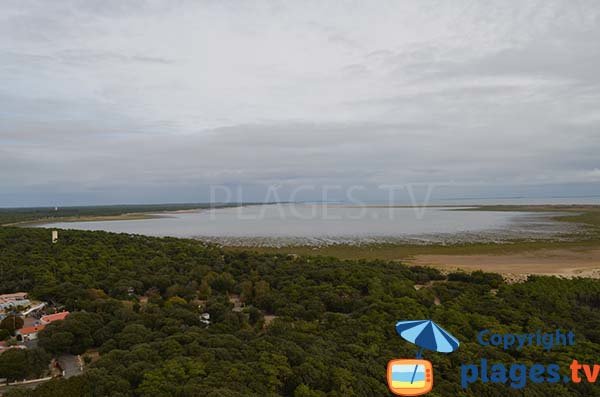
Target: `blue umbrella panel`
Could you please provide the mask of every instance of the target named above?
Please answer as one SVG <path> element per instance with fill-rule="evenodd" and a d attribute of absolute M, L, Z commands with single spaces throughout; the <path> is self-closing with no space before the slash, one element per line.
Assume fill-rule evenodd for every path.
<path fill-rule="evenodd" d="M 417 320 L 415 321 L 401 321 L 396 324 L 396 331 L 401 337 L 421 348 L 442 353 L 450 353 L 456 350 L 459 346 L 459 341 L 449 333 L 431 320 Z"/>

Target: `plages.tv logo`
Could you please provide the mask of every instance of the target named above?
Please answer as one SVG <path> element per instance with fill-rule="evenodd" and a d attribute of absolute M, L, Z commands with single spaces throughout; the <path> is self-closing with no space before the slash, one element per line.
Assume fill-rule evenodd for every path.
<path fill-rule="evenodd" d="M 423 350 L 428 350 L 443 353 L 451 353 L 459 347 L 459 340 L 431 320 L 414 320 L 412 321 L 401 321 L 396 324 L 396 331 L 405 340 L 419 347 L 417 352 L 416 359 L 394 359 L 389 362 L 387 368 L 387 381 L 389 389 L 393 394 L 401 396 L 419 396 L 430 392 L 433 387 L 433 368 L 431 362 L 422 359 Z"/>

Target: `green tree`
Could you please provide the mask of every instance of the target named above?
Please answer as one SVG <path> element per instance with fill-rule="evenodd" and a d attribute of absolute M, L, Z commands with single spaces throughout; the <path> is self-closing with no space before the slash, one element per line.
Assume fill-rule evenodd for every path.
<path fill-rule="evenodd" d="M 48 365 L 50 361 L 50 355 L 40 349 L 9 349 L 0 355 L 0 378 L 5 378 L 10 381 L 20 380 L 30 378 L 36 378 L 42 375 L 48 369 Z"/>
<path fill-rule="evenodd" d="M 63 321 L 54 322 L 46 327 L 39 335 L 39 345 L 48 351 L 57 354 L 63 353 L 82 354 L 88 349 L 94 346 L 95 341 L 93 335 L 101 328 L 102 322 L 101 318 L 98 314 L 85 312 L 72 313 Z"/>
<path fill-rule="evenodd" d="M 206 375 L 205 366 L 202 362 L 185 357 L 179 357 L 165 362 L 160 368 L 148 372 L 144 375 L 143 380 L 137 390 L 140 395 L 144 397 L 184 396 L 184 390 L 190 382 Z"/>
<path fill-rule="evenodd" d="M 316 391 L 311 389 L 307 385 L 303 384 L 301 384 L 295 389 L 294 393 L 294 397 L 324 397 L 326 394 L 320 391 Z"/>
<path fill-rule="evenodd" d="M 212 289 L 209 284 L 206 280 L 202 280 L 198 290 L 198 298 L 204 300 L 208 299 L 211 295 L 212 293 Z"/>
<path fill-rule="evenodd" d="M 22 328 L 24 324 L 24 320 L 20 317 L 13 314 L 6 316 L 1 322 L 0 320 L 0 329 L 2 329 L 6 330 L 12 335 L 14 335 L 16 330 Z"/>
<path fill-rule="evenodd" d="M 270 393 L 278 393 L 282 391 L 283 386 L 287 379 L 292 373 L 292 372 L 287 359 L 284 355 L 273 353 L 264 352 L 260 355 L 258 368 L 265 376 L 265 386 Z"/>
<path fill-rule="evenodd" d="M 49 351 L 57 354 L 69 352 L 71 351 L 75 338 L 75 337 L 71 332 L 55 331 L 47 331 L 45 330 L 39 333 L 39 345 Z"/>
<path fill-rule="evenodd" d="M 10 337 L 10 332 L 6 329 L 1 328 L 0 331 L 0 341 L 4 341 Z"/>
<path fill-rule="evenodd" d="M 0 378 L 5 378 L 9 381 L 13 381 L 26 378 L 29 372 L 28 367 L 27 353 L 25 350 L 17 349 L 11 349 L 0 355 Z"/>

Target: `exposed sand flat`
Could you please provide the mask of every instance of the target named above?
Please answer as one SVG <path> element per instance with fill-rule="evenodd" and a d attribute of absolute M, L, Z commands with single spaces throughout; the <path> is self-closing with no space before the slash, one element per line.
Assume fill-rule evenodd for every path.
<path fill-rule="evenodd" d="M 511 254 L 494 255 L 486 254 L 464 255 L 418 255 L 407 260 L 410 264 L 421 265 L 429 265 L 445 269 L 463 269 L 468 271 L 479 270 L 500 273 L 507 275 L 527 275 L 531 274 L 550 275 L 555 275 L 567 277 L 587 277 L 600 278 L 600 249 L 573 250 L 561 249 L 545 249 L 533 251 Z"/>

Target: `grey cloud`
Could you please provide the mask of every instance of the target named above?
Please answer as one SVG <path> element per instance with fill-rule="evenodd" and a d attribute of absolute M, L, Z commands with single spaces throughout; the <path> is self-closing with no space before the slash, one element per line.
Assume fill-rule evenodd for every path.
<path fill-rule="evenodd" d="M 209 184 L 333 184 L 440 183 L 455 186 L 454 195 L 476 188 L 493 193 L 507 187 L 520 192 L 530 185 L 556 185 L 539 191 L 599 192 L 600 111 L 599 49 L 598 45 L 600 9 L 595 2 L 494 2 L 486 5 L 469 2 L 399 2 L 383 0 L 378 4 L 300 2 L 262 3 L 181 1 L 176 3 L 104 1 L 76 2 L 15 1 L 7 3 L 0 19 L 0 206 L 34 202 L 34 194 L 51 204 L 61 200 L 94 202 L 179 201 L 202 197 Z"/>
<path fill-rule="evenodd" d="M 154 64 L 164 64 L 166 65 L 174 63 L 174 61 L 163 57 L 158 57 L 139 55 L 122 54 L 108 51 L 93 51 L 82 49 L 76 50 L 65 50 L 60 52 L 55 55 L 55 59 L 61 62 L 73 64 L 89 64 L 103 62 L 130 63 L 128 62 L 137 63 L 135 62 Z"/>

